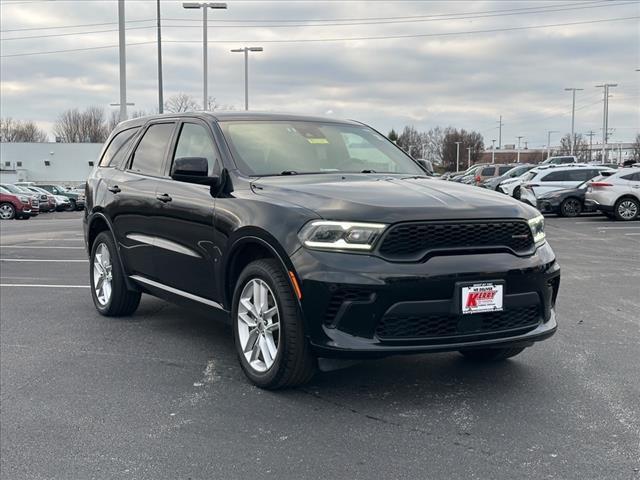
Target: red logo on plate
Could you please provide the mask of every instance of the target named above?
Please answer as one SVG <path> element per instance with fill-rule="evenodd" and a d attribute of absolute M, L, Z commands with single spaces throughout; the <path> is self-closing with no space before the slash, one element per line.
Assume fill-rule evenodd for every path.
<path fill-rule="evenodd" d="M 487 290 L 489 291 L 477 292 L 472 292 L 468 295 L 466 304 L 466 308 L 470 308 L 477 307 L 478 303 L 482 303 L 493 300 L 493 299 L 497 293 L 497 290 Z"/>

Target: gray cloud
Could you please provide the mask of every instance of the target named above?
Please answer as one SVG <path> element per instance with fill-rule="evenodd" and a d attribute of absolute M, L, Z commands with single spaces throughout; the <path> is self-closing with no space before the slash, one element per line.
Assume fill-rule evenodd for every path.
<path fill-rule="evenodd" d="M 413 23 L 292 28 L 210 28 L 210 41 L 231 40 L 229 44 L 210 43 L 210 92 L 221 103 L 243 106 L 242 55 L 229 53 L 230 48 L 244 45 L 243 40 L 254 40 L 266 50 L 251 57 L 251 106 L 256 109 L 302 112 L 360 119 L 383 131 L 409 123 L 421 128 L 452 125 L 482 131 L 487 144 L 497 136 L 497 117 L 504 115 L 503 142 L 512 143 L 516 135 L 524 135 L 533 146 L 545 144 L 547 130 L 569 131 L 571 97 L 562 88 L 572 86 L 585 88 L 577 96 L 576 126 L 578 133 L 601 128 L 602 92 L 593 86 L 609 80 L 620 84 L 610 101 L 610 125 L 615 128 L 614 140 L 630 140 L 640 128 L 640 71 L 640 38 L 638 21 L 599 23 L 541 29 L 468 35 L 346 42 L 281 44 L 266 40 L 420 34 L 574 22 L 640 15 L 639 5 L 614 2 L 605 7 L 545 13 Z M 119 98 L 117 48 L 60 54 L 3 58 L 1 63 L 2 115 L 34 120 L 48 128 L 62 109 L 92 105 L 107 106 Z M 230 2 L 228 11 L 211 13 L 210 20 L 250 20 L 322 19 L 434 15 L 547 6 L 555 9 L 566 3 L 484 1 L 480 2 Z M 201 33 L 198 12 L 182 10 L 178 1 L 162 1 L 163 16 L 167 25 L 190 25 L 182 28 L 165 27 L 163 33 L 165 97 L 183 90 L 201 99 Z M 116 29 L 116 25 L 29 32 L 3 32 L 8 29 L 110 22 L 117 22 L 116 1 L 61 1 L 37 3 L 37 9 L 28 4 L 2 4 L 2 38 L 77 31 Z M 139 109 L 153 110 L 157 104 L 156 52 L 154 44 L 131 46 L 127 49 L 128 97 Z M 1 42 L 2 54 L 77 48 L 117 44 L 117 31 L 92 34 Z M 146 20 L 155 18 L 155 1 L 127 1 L 127 20 Z M 153 29 L 127 30 L 128 43 L 155 40 Z M 128 23 L 128 27 L 151 26 L 153 22 Z"/>

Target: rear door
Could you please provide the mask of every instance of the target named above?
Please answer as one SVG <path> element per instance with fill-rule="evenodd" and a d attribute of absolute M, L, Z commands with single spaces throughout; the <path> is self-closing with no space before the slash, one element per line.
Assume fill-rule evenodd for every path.
<path fill-rule="evenodd" d="M 157 278 L 154 263 L 154 221 L 159 212 L 159 202 L 156 198 L 157 180 L 163 175 L 168 152 L 177 122 L 160 122 L 148 125 L 138 141 L 123 168 L 114 170 L 113 175 L 108 177 L 107 193 L 110 197 L 107 214 L 111 218 L 124 262 L 129 274 L 137 274 L 153 279 Z"/>
<path fill-rule="evenodd" d="M 178 134 L 170 153 L 164 176 L 157 182 L 158 214 L 154 219 L 153 232 L 156 239 L 155 260 L 157 267 L 158 281 L 165 285 L 193 295 L 215 301 L 214 259 L 215 251 L 213 222 L 215 201 L 209 186 L 175 181 L 169 178 L 174 158 L 195 157 L 206 158 L 209 168 L 209 175 L 219 175 L 221 168 L 220 157 L 209 125 L 197 119 L 184 119 L 178 127 Z"/>
<path fill-rule="evenodd" d="M 541 176 L 538 181 L 536 181 L 533 190 L 537 198 L 546 193 L 565 188 L 569 188 L 571 181 L 570 170 L 550 170 L 549 172 Z"/>

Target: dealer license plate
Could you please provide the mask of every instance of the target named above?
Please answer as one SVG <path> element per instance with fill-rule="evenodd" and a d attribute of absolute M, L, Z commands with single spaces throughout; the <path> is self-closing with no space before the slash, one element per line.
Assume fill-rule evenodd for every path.
<path fill-rule="evenodd" d="M 461 299 L 462 313 L 467 314 L 484 312 L 499 311 L 503 311 L 503 284 L 485 283 L 479 283 L 477 284 L 463 286 L 461 290 Z"/>

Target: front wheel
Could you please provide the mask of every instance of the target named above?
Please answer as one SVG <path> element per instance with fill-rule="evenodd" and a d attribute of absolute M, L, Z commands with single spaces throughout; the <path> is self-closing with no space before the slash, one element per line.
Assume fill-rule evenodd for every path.
<path fill-rule="evenodd" d="M 300 385 L 310 380 L 316 371 L 317 362 L 305 336 L 302 320 L 292 288 L 280 265 L 275 260 L 265 259 L 252 262 L 241 273 L 236 285 L 233 302 L 232 321 L 236 350 L 244 373 L 253 383 L 262 388 L 271 389 Z"/>
<path fill-rule="evenodd" d="M 90 263 L 90 277 L 92 297 L 96 308 L 103 316 L 127 316 L 133 314 L 139 305 L 141 296 L 140 292 L 128 290 L 125 281 L 124 274 L 117 256 L 115 244 L 110 233 L 105 231 L 100 233 L 95 240 L 91 250 Z"/>
<path fill-rule="evenodd" d="M 582 203 L 578 199 L 574 198 L 567 198 L 561 203 L 560 208 L 560 215 L 564 217 L 575 217 L 579 215 L 582 211 Z"/>
<path fill-rule="evenodd" d="M 70 199 L 70 201 L 69 205 L 66 209 L 66 211 L 75 211 L 77 207 L 76 205 L 76 201 L 72 199 Z"/>
<path fill-rule="evenodd" d="M 0 219 L 3 220 L 7 220 L 15 218 L 16 214 L 16 212 L 15 208 L 12 204 L 8 203 L 3 203 L 1 204 L 0 205 Z"/>
<path fill-rule="evenodd" d="M 640 202 L 633 198 L 627 197 L 618 200 L 614 207 L 614 213 L 617 220 L 626 221 L 630 221 L 636 219 L 640 214 Z"/>
<path fill-rule="evenodd" d="M 460 353 L 468 359 L 471 360 L 481 362 L 487 362 L 500 361 L 517 355 L 523 351 L 526 347 L 507 347 L 505 348 L 491 348 L 477 349 L 461 350 Z"/>

